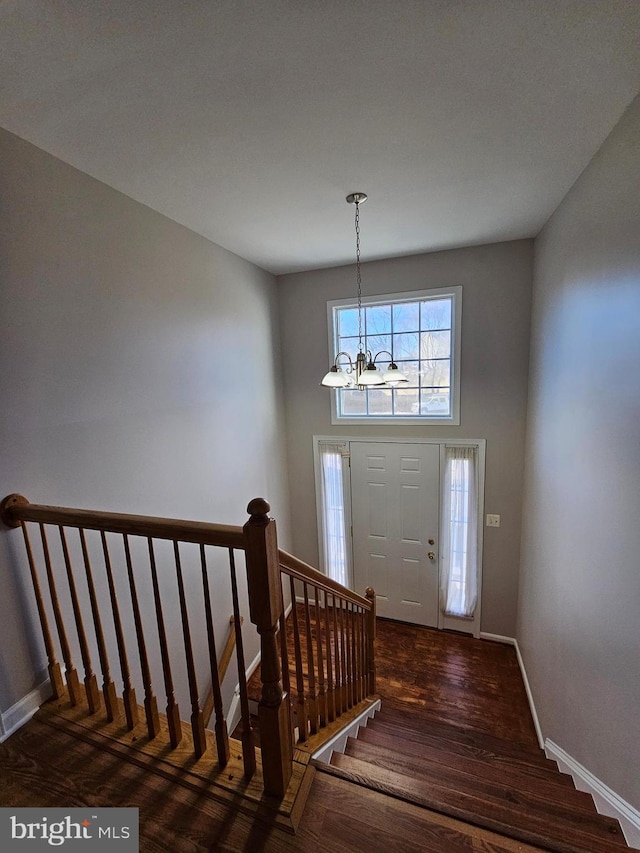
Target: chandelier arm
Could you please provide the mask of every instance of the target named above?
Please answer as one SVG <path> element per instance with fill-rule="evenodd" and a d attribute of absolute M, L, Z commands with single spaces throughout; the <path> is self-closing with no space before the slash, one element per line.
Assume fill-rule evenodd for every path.
<path fill-rule="evenodd" d="M 334 361 L 334 365 L 339 368 L 339 360 L 341 356 L 345 357 L 349 361 L 349 366 L 345 372 L 350 373 L 354 372 L 354 366 L 352 360 L 350 356 L 347 352 L 339 352 L 335 357 Z"/>
<path fill-rule="evenodd" d="M 389 356 L 389 360 L 392 364 L 393 362 L 393 353 L 387 350 L 382 350 L 377 353 L 373 359 L 373 361 L 374 365 L 380 355 L 386 354 Z"/>

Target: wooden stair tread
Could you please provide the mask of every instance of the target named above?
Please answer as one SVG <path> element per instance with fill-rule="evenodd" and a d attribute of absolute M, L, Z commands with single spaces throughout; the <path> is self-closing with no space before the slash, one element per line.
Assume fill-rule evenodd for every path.
<path fill-rule="evenodd" d="M 334 853 L 390 853 L 395 850 L 404 853 L 488 853 L 545 853 L 541 848 L 526 845 L 426 809 L 401 799 L 389 797 L 372 789 L 352 784 L 351 780 L 340 778 L 336 773 L 317 771 L 312 794 L 321 794 L 329 805 L 326 816 L 311 845 L 306 846 L 302 842 L 297 850 L 316 850 Z"/>
<path fill-rule="evenodd" d="M 536 810 L 513 803 L 502 803 L 481 795 L 471 795 L 374 765 L 350 756 L 334 753 L 331 764 L 342 776 L 362 785 L 490 830 L 559 853 L 617 853 L 627 849 L 620 830 L 603 823 L 603 828 L 591 824 L 585 829 L 582 812 L 572 823 L 565 817 L 560 820 L 542 808 Z"/>
<path fill-rule="evenodd" d="M 541 768 L 555 774 L 557 770 L 557 764 L 545 757 L 541 750 L 533 751 L 522 750 L 507 741 L 503 741 L 494 737 L 452 727 L 443 727 L 435 729 L 426 725 L 421 729 L 392 722 L 381 715 L 372 722 L 372 728 L 412 742 L 432 744 L 437 741 L 454 751 L 460 748 L 472 756 L 474 752 L 481 756 L 491 754 L 513 759 L 521 763 Z"/>
<path fill-rule="evenodd" d="M 467 725 L 459 719 L 443 719 L 432 714 L 427 710 L 420 713 L 402 707 L 390 708 L 390 704 L 386 700 L 378 716 L 380 721 L 387 724 L 400 726 L 408 730 L 425 731 L 453 738 L 467 739 L 471 737 L 511 750 L 537 757 L 542 756 L 542 751 L 536 738 L 529 738 L 526 734 L 511 728 L 502 736 L 493 729 L 485 728 L 479 725 Z"/>
<path fill-rule="evenodd" d="M 428 728 L 435 732 L 454 730 L 462 735 L 470 733 L 500 742 L 505 742 L 521 751 L 538 754 L 540 749 L 528 708 L 511 709 L 512 713 L 508 714 L 505 708 L 494 708 L 494 715 L 489 719 L 481 706 L 475 713 L 468 703 L 458 710 L 454 707 L 442 710 L 427 704 L 419 709 L 404 703 L 391 703 L 386 696 L 383 711 L 383 719 L 392 722 L 400 722 L 407 727 Z M 496 717 L 501 721 L 498 727 Z"/>
<path fill-rule="evenodd" d="M 570 776 L 558 772 L 555 764 L 551 767 L 530 764 L 511 757 L 497 754 L 459 744 L 451 745 L 444 740 L 424 737 L 420 742 L 403 739 L 387 731 L 380 730 L 370 723 L 365 729 L 361 729 L 359 737 L 365 741 L 396 750 L 403 755 L 418 756 L 454 767 L 499 781 L 507 777 L 522 777 L 557 787 L 559 795 L 564 789 L 576 790 Z"/>
<path fill-rule="evenodd" d="M 530 779 L 516 773 L 504 773 L 501 780 L 488 778 L 480 761 L 472 771 L 450 766 L 445 762 L 426 758 L 422 755 L 409 755 L 397 752 L 392 746 L 384 747 L 359 738 L 348 738 L 345 750 L 346 754 L 400 773 L 473 793 L 478 790 L 497 799 L 536 806 L 540 802 L 552 808 L 558 807 L 559 814 L 569 808 L 585 813 L 585 819 L 598 816 L 591 796 L 574 788 L 561 787 L 545 780 Z"/>

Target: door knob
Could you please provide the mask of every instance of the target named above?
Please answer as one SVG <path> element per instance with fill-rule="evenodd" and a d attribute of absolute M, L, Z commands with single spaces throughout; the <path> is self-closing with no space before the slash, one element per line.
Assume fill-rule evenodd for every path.
<path fill-rule="evenodd" d="M 433 561 L 434 559 L 435 561 L 435 552 L 431 551 L 429 551 L 428 554 L 428 558 Z"/>

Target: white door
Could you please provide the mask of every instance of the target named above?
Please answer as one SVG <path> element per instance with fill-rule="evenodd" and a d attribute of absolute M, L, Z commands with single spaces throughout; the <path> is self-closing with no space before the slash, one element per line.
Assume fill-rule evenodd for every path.
<path fill-rule="evenodd" d="M 438 551 L 440 476 L 440 449 L 438 444 L 417 444 L 382 442 L 351 442 L 351 489 L 354 577 L 356 591 L 362 594 L 367 587 L 373 587 L 377 596 L 377 612 L 380 616 L 434 627 L 438 626 L 439 582 Z"/>

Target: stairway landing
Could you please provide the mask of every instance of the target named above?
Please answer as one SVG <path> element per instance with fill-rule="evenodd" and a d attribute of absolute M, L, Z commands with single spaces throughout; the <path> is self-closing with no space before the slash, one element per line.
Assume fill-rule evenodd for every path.
<path fill-rule="evenodd" d="M 590 796 L 576 790 L 570 777 L 560 773 L 555 762 L 548 760 L 539 748 L 514 650 L 506 646 L 452 634 L 379 620 L 377 655 L 382 709 L 355 738 L 348 739 L 344 754 L 333 753 L 330 766 L 315 764 L 321 772 L 538 848 L 559 853 L 618 853 L 628 849 L 617 821 L 598 814 Z"/>

